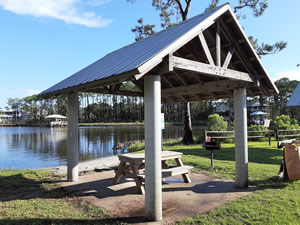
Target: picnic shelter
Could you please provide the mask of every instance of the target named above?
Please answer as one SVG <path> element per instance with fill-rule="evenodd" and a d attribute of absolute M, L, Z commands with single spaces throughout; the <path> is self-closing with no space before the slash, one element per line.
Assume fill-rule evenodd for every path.
<path fill-rule="evenodd" d="M 246 100 L 247 96 L 269 96 L 278 93 L 277 89 L 271 80 L 229 5 L 225 4 L 214 9 L 196 16 L 144 39 L 126 46 L 110 53 L 41 93 L 40 96 L 44 98 L 62 95 L 67 95 L 68 127 L 67 147 L 68 151 L 67 168 L 68 181 L 78 181 L 78 175 L 78 92 L 85 92 L 144 97 L 145 113 L 145 215 L 149 220 L 157 221 L 162 219 L 161 154 L 161 104 L 230 98 L 234 98 L 235 150 L 236 178 L 236 187 L 243 188 L 248 188 L 248 152 L 247 129 L 247 109 Z M 120 90 L 120 85 L 128 80 L 135 84 L 139 91 Z"/>

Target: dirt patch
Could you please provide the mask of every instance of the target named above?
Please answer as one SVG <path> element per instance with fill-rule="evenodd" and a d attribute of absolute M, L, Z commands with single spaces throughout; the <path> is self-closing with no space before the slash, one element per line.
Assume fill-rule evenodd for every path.
<path fill-rule="evenodd" d="M 237 189 L 233 180 L 225 180 L 204 174 L 196 173 L 190 175 L 192 182 L 188 184 L 183 182 L 181 177 L 175 177 L 167 178 L 163 186 L 163 220 L 158 224 L 173 224 L 177 221 L 190 216 L 207 212 L 212 209 L 227 202 L 247 195 L 255 190 L 255 186 L 247 189 Z M 112 180 L 114 176 L 113 170 L 85 175 L 80 177 L 79 182 L 67 183 L 60 183 L 67 191 L 71 191 L 74 195 L 79 197 L 97 206 L 105 209 L 113 218 L 125 220 L 130 223 L 136 223 L 145 224 L 144 217 L 144 196 L 137 194 L 135 183 L 129 179 L 122 179 L 120 184 L 116 185 L 112 185 Z"/>

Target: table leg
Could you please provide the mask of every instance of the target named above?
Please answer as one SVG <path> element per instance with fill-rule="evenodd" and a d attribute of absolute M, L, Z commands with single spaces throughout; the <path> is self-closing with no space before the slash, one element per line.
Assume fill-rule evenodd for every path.
<path fill-rule="evenodd" d="M 131 166 L 132 173 L 136 183 L 138 193 L 144 194 L 145 190 L 144 192 L 143 180 L 142 179 L 138 177 L 139 171 L 139 165 L 133 162 L 129 165 Z"/>
<path fill-rule="evenodd" d="M 168 169 L 169 167 L 168 163 L 167 165 L 167 160 L 162 160 L 162 169 Z"/>
<path fill-rule="evenodd" d="M 117 171 L 115 176 L 113 180 L 113 183 L 114 185 L 119 183 L 122 175 L 123 175 L 124 170 L 126 163 L 127 162 L 122 161 L 121 160 Z"/>
<path fill-rule="evenodd" d="M 182 174 L 183 179 L 185 183 L 191 183 L 191 179 L 190 179 L 188 174 Z M 182 162 L 181 158 L 177 158 L 175 159 L 177 166 L 183 166 L 183 162 Z"/>

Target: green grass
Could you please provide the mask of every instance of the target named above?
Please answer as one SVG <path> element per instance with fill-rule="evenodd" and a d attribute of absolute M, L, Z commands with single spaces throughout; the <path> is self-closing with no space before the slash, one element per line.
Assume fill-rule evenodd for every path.
<path fill-rule="evenodd" d="M 192 218 L 187 218 L 183 221 L 179 221 L 178 224 L 300 224 L 300 181 L 294 182 L 284 182 L 277 177 L 283 155 L 283 151 L 276 148 L 276 144 L 274 141 L 270 147 L 267 142 L 249 142 L 249 181 L 250 185 L 255 185 L 260 189 L 249 196 L 228 203 L 212 210 L 208 213 L 203 215 L 199 215 Z M 183 160 L 185 164 L 193 165 L 196 171 L 203 172 L 220 177 L 225 178 L 235 179 L 234 144 L 222 144 L 222 151 L 215 151 L 214 169 L 210 169 L 210 152 L 203 150 L 202 146 L 198 145 L 187 146 L 174 142 L 169 142 L 164 144 L 163 149 L 182 152 L 184 153 Z"/>
<path fill-rule="evenodd" d="M 41 170 L 25 170 L 21 171 L 13 170 L 0 170 L 0 224 L 32 224 L 36 225 L 43 224 L 68 224 L 72 225 L 77 224 L 119 224 L 118 221 L 109 220 L 109 215 L 102 209 L 92 205 L 78 198 L 72 196 L 61 188 L 57 183 L 61 176 L 55 175 L 50 172 Z"/>
<path fill-rule="evenodd" d="M 259 189 L 252 194 L 237 200 L 232 201 L 214 209 L 204 215 L 199 215 L 176 222 L 179 224 L 270 224 L 300 224 L 300 181 L 294 182 L 285 182 L 277 178 L 281 161 L 283 157 L 283 151 L 277 148 L 275 141 L 270 147 L 268 142 L 249 142 L 249 184 L 257 186 Z M 234 144 L 222 144 L 222 151 L 215 151 L 214 160 L 214 169 L 210 169 L 210 152 L 203 149 L 201 145 L 184 145 L 177 141 L 170 141 L 163 144 L 163 150 L 170 150 L 184 153 L 183 160 L 184 164 L 193 165 L 195 172 L 201 172 L 227 179 L 235 179 L 235 169 Z M 138 149 L 144 149 L 141 143 L 137 145 Z"/>
<path fill-rule="evenodd" d="M 205 214 L 195 216 L 176 222 L 179 224 L 300 224 L 300 181 L 294 182 L 284 182 L 277 178 L 283 152 L 277 149 L 275 141 L 270 147 L 266 142 L 249 142 L 249 181 L 250 185 L 256 185 L 259 189 L 252 194 L 237 200 L 232 201 L 216 208 Z M 0 224 L 118 224 L 118 221 L 108 220 L 109 216 L 103 210 L 77 198 L 72 196 L 57 185 L 56 181 L 62 178 L 46 171 L 34 170 L 15 171 L 13 170 L 4 170 L 0 172 Z M 183 158 L 184 164 L 193 165 L 195 172 L 201 172 L 227 179 L 235 179 L 234 144 L 222 144 L 222 151 L 215 151 L 214 169 L 210 169 L 210 152 L 203 150 L 202 145 L 183 145 L 175 141 L 170 141 L 163 144 L 163 150 L 169 150 L 183 152 Z M 138 151 L 144 148 L 143 143 L 137 143 L 135 147 Z"/>

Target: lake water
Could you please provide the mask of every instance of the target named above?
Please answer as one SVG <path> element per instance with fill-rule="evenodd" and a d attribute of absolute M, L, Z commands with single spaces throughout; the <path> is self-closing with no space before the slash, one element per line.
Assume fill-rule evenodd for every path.
<path fill-rule="evenodd" d="M 66 150 L 67 128 L 49 128 L 27 127 L 0 127 L 0 169 L 7 168 L 21 169 L 28 168 L 28 169 L 50 167 L 62 165 L 66 165 L 66 160 L 67 154 Z M 122 153 L 121 151 L 114 151 L 113 148 L 117 144 L 144 139 L 144 126 L 103 126 L 101 127 L 80 127 L 80 145 L 79 160 L 81 161 L 90 160 Z M 174 126 L 168 125 L 163 132 L 164 139 L 172 139 L 181 138 L 183 134 L 183 130 L 182 126 Z M 194 135 L 199 134 L 201 128 L 197 127 L 193 128 Z"/>

